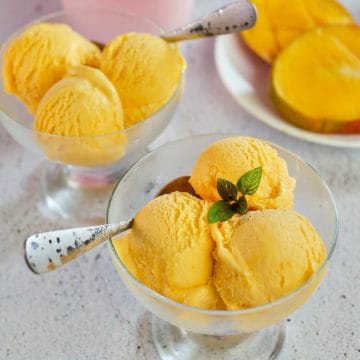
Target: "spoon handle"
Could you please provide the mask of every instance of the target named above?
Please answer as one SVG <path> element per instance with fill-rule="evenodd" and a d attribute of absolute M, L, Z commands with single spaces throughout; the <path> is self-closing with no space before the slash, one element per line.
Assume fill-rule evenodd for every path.
<path fill-rule="evenodd" d="M 39 274 L 53 270 L 71 260 L 75 259 L 76 257 L 115 235 L 120 233 L 130 228 L 133 220 L 127 220 L 119 223 L 69 229 L 52 231 L 36 234 L 31 236 L 26 239 L 24 245 L 25 259 L 27 264 L 32 271 Z"/>
<path fill-rule="evenodd" d="M 242 31 L 253 26 L 255 24 L 257 17 L 256 8 L 249 0 L 241 0 L 225 6 L 208 14 L 207 15 L 179 28 L 162 35 L 162 38 L 168 42 L 175 42 L 185 40 L 189 40 L 204 37 L 208 37 Z"/>

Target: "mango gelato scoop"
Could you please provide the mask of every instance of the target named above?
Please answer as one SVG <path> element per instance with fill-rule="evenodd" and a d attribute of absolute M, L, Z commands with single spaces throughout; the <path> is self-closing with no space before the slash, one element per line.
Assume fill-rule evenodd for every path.
<path fill-rule="evenodd" d="M 121 102 L 115 89 L 111 83 L 100 70 L 88 66 L 80 65 L 69 69 L 64 78 L 52 86 L 45 94 L 39 104 L 35 116 L 34 129 L 38 131 L 38 139 L 49 159 L 69 164 L 84 166 L 96 166 L 114 162 L 122 156 L 125 150 L 126 140 L 125 136 L 121 131 L 123 127 L 123 115 Z"/>
<path fill-rule="evenodd" d="M 242 309 L 266 304 L 290 293 L 298 288 L 308 280 L 319 268 L 326 258 L 326 249 L 322 240 L 308 219 L 294 211 L 289 209 L 268 209 L 248 212 L 246 215 L 234 217 L 228 221 L 211 225 L 211 233 L 216 243 L 214 281 L 217 291 L 229 310 Z"/>
<path fill-rule="evenodd" d="M 214 143 L 204 150 L 199 156 L 196 161 L 189 181 L 197 194 L 203 199 L 210 201 L 216 201 L 221 199 L 218 193 L 216 184 L 217 178 L 222 178 L 236 184 L 240 176 L 253 169 L 260 166 L 262 167 L 262 176 L 259 188 L 255 194 L 247 197 L 248 205 L 250 209 L 282 208 L 291 208 L 293 204 L 293 192 L 295 185 L 295 179 L 289 176 L 287 165 L 284 159 L 280 158 L 276 150 L 264 141 L 251 137 L 237 136 L 223 139 Z"/>
<path fill-rule="evenodd" d="M 34 114 L 39 103 L 42 97 L 50 87 L 64 76 L 68 68 L 73 66 L 82 64 L 96 67 L 100 65 L 101 52 L 96 46 L 66 25 L 58 23 L 40 23 L 29 27 L 12 40 L 7 47 L 4 56 L 3 74 L 5 91 L 15 95 L 25 103 L 30 113 Z"/>
<path fill-rule="evenodd" d="M 212 284 L 213 262 L 212 254 L 215 244 L 210 235 L 210 231 L 207 221 L 207 213 L 210 204 L 187 193 L 179 192 L 174 192 L 153 199 L 140 210 L 135 217 L 132 228 L 125 236 L 114 241 L 114 245 L 122 260 L 133 275 L 146 285 L 157 292 L 174 300 L 188 305 L 203 308 L 216 309 L 219 299 Z"/>
<path fill-rule="evenodd" d="M 183 74 L 186 65 L 185 60 L 180 53 L 177 45 L 169 44 L 159 37 L 150 34 L 132 33 L 127 33 L 116 37 L 105 46 L 102 54 L 101 65 L 101 69 L 107 76 L 114 85 L 122 101 L 124 112 L 124 123 L 126 128 L 145 119 L 160 109 L 170 98 L 175 91 Z"/>

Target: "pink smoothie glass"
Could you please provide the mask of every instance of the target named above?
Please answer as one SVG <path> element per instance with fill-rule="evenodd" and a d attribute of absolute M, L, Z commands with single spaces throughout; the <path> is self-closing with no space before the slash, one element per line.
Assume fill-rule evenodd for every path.
<path fill-rule="evenodd" d="M 82 8 L 86 9 L 99 7 L 112 9 L 120 11 L 124 13 L 132 13 L 152 19 L 155 22 L 166 30 L 170 30 L 185 24 L 189 19 L 190 21 L 193 2 L 193 0 L 115 0 L 62 0 L 63 6 L 65 10 L 70 10 L 74 8 L 80 9 Z"/>

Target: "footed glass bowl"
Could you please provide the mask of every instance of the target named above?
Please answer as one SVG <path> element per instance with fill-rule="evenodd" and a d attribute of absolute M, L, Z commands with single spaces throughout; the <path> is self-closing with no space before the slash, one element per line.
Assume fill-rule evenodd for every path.
<path fill-rule="evenodd" d="M 0 119 L 2 123 L 15 140 L 27 150 L 45 157 L 48 161 L 44 164 L 41 179 L 41 187 L 46 211 L 58 217 L 73 219 L 75 223 L 103 223 L 104 215 L 107 201 L 115 181 L 133 162 L 146 153 L 147 147 L 163 130 L 170 120 L 183 93 L 185 78 L 184 72 L 176 89 L 166 104 L 158 111 L 143 121 L 116 133 L 98 136 L 76 137 L 52 135 L 33 130 L 34 119 L 25 106 L 16 96 L 4 92 L 3 78 L 0 78 Z M 150 20 L 133 14 L 126 14 L 108 9 L 95 8 L 87 10 L 82 9 L 53 13 L 38 19 L 22 28 L 8 38 L 0 50 L 0 68 L 3 68 L 3 54 L 10 41 L 30 25 L 41 22 L 63 23 L 70 25 L 73 29 L 89 39 L 101 43 L 106 43 L 119 34 L 129 32 L 142 32 L 158 35 L 162 33 L 162 29 Z"/>
<path fill-rule="evenodd" d="M 109 242 L 109 249 L 120 276 L 133 296 L 154 315 L 152 319 L 152 335 L 154 343 L 162 359 L 227 359 L 274 359 L 281 350 L 285 338 L 286 330 L 284 319 L 302 305 L 314 292 L 324 278 L 337 241 L 338 225 L 337 211 L 330 191 L 318 174 L 311 166 L 295 155 L 272 144 L 287 163 L 290 176 L 297 180 L 294 197 L 294 209 L 309 218 L 323 240 L 327 250 L 327 259 L 313 276 L 304 284 L 290 294 L 268 304 L 243 310 L 228 311 L 205 310 L 180 304 L 155 292 L 137 280 L 126 268 L 116 252 L 112 241 Z M 165 184 L 178 177 L 191 174 L 195 160 L 206 147 L 217 140 L 235 134 L 210 134 L 196 136 L 165 144 L 143 157 L 124 174 L 116 186 L 110 199 L 107 212 L 107 222 L 111 223 L 133 217 L 142 206 L 152 199 Z"/>

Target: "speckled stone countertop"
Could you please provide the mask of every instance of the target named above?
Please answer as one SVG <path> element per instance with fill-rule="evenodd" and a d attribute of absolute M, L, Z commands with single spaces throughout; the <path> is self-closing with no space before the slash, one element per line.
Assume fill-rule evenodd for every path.
<path fill-rule="evenodd" d="M 47 219 L 37 210 L 39 178 L 43 159 L 26 151 L 12 139 L 1 125 L 0 133 L 0 359 L 26 360 L 89 359 L 159 359 L 149 333 L 150 314 L 136 302 L 119 279 L 105 245 L 101 246 L 59 270 L 39 276 L 32 274 L 25 265 L 22 252 L 23 241 L 25 237 L 35 232 L 76 225 L 69 221 L 55 221 Z M 359 239 L 360 199 L 360 150 L 336 148 L 305 142 L 274 130 L 246 113 L 232 98 L 223 85 L 216 71 L 214 60 L 214 39 L 186 43 L 183 48 L 188 64 L 186 89 L 177 113 L 165 131 L 156 141 L 154 146 L 192 134 L 214 132 L 231 132 L 261 137 L 271 141 L 294 152 L 312 164 L 328 184 L 333 192 L 338 209 L 340 225 L 338 245 L 332 260 L 330 270 L 323 284 L 309 301 L 287 319 L 287 338 L 280 359 L 288 360 L 295 359 L 317 360 L 342 359 L 360 359 L 360 243 Z M 31 0 L 0 0 L 0 43 L 19 26 L 38 16 L 59 9 L 61 5 L 58 1 Z M 220 5 L 226 1 L 195 0 L 195 11 L 199 14 L 214 6 Z"/>

